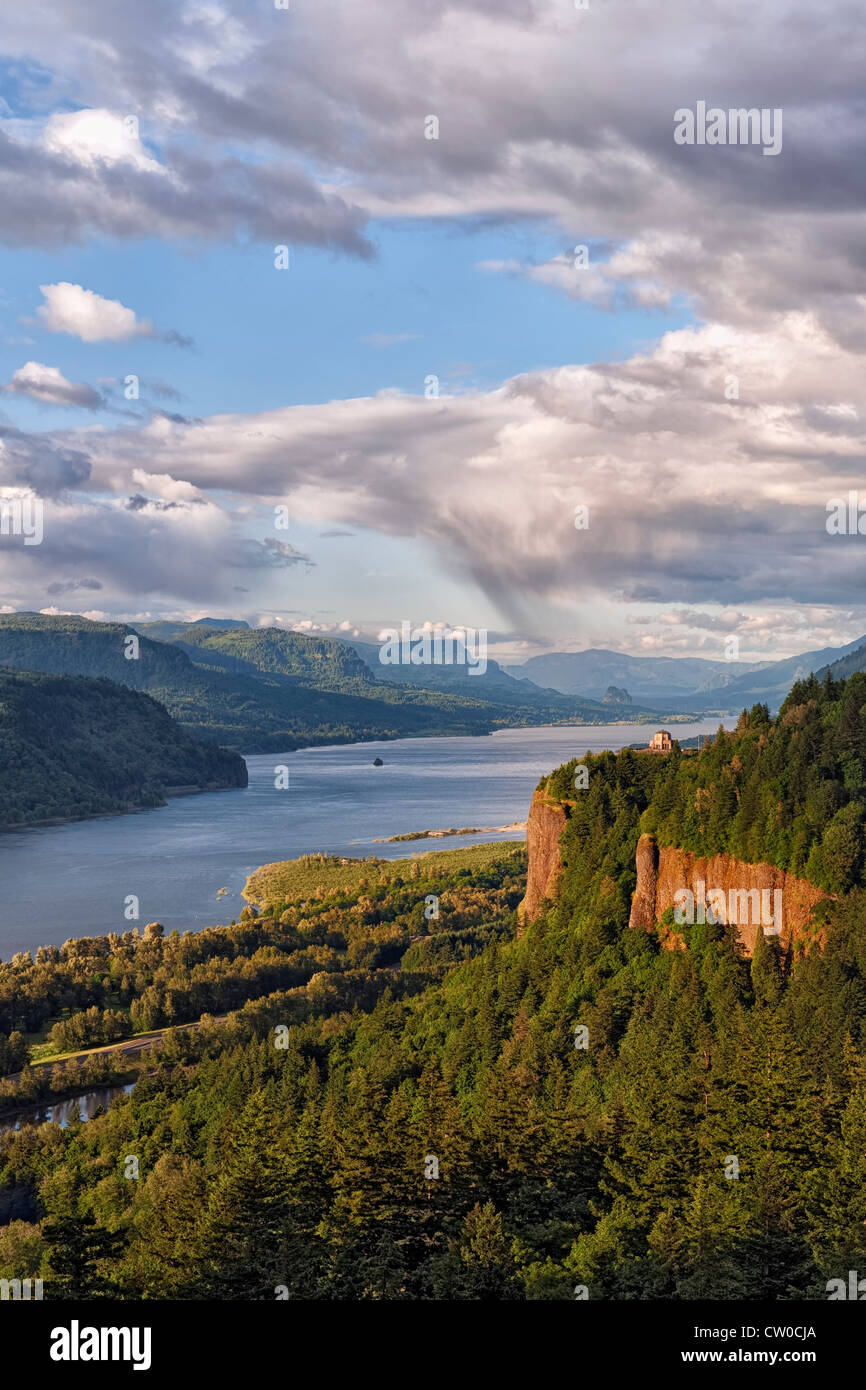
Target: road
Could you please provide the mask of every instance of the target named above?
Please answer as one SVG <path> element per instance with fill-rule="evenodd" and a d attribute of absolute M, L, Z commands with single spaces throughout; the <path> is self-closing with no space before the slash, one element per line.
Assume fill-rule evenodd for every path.
<path fill-rule="evenodd" d="M 112 1044 L 46 1058 L 34 1063 L 35 1067 L 49 1066 L 59 1062 L 78 1061 L 103 1053 L 114 1052 L 130 1055 L 135 1055 L 148 1048 L 164 1037 L 167 1032 L 172 1031 L 171 1026 L 135 1036 L 135 1037 Z M 172 1026 L 177 1031 L 196 1029 L 202 1026 L 200 1021 Z M 20 1081 L 22 1073 L 18 1072 L 1 1079 L 14 1082 Z M 212 1022 L 217 1023 L 224 1023 L 230 1015 L 214 1016 Z"/>

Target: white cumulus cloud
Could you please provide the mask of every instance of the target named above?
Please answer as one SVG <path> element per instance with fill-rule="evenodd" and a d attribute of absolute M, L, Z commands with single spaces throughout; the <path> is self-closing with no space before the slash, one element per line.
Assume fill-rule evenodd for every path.
<path fill-rule="evenodd" d="M 98 392 L 86 384 L 69 381 L 58 368 L 30 360 L 15 371 L 11 380 L 3 389 L 8 393 L 26 396 L 46 404 L 83 407 L 89 409 L 96 409 L 104 403 Z"/>
<path fill-rule="evenodd" d="M 126 341 L 137 336 L 153 337 L 155 333 L 152 323 L 138 319 L 134 311 L 117 300 L 107 299 L 77 284 L 61 282 L 55 284 L 39 286 L 45 301 L 36 311 L 44 328 L 51 332 L 63 333 L 80 338 L 83 342 L 112 341 Z"/>

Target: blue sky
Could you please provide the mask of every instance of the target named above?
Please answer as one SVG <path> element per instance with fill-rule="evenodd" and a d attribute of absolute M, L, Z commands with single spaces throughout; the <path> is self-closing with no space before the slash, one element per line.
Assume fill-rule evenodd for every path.
<path fill-rule="evenodd" d="M 57 608 L 128 619 L 211 614 L 375 632 L 408 619 L 487 626 L 505 660 L 560 646 L 718 657 L 733 635 L 744 659 L 764 660 L 851 640 L 866 630 L 865 567 L 857 537 L 831 537 L 824 523 L 833 498 L 864 487 L 864 209 L 852 171 L 862 167 L 862 78 L 856 25 L 845 7 L 832 5 L 832 25 L 801 0 L 757 12 L 744 0 L 704 12 L 682 0 L 666 5 L 598 5 L 581 12 L 560 0 L 454 0 L 447 6 L 359 0 L 342 10 L 298 0 L 285 12 L 240 0 L 154 0 L 147 8 L 116 0 L 54 0 L 50 12 L 17 10 L 4 20 L 0 88 L 0 501 L 34 491 L 46 509 L 44 544 L 26 549 L 14 535 L 0 544 L 0 609 Z M 785 140 L 772 160 L 752 145 L 696 148 L 674 140 L 675 113 L 711 96 L 719 104 L 783 110 Z M 141 379 L 140 401 L 125 402 L 117 384 L 133 373 Z M 274 533 L 274 506 L 290 505 L 290 531 Z M 290 247 L 291 269 L 274 269 L 275 245 Z M 589 247 L 589 266 L 573 265 L 577 245 Z M 441 395 L 427 401 L 424 382 L 436 376 Z"/>
<path fill-rule="evenodd" d="M 371 262 L 310 248 L 290 249 L 290 270 L 276 273 L 272 248 L 262 244 L 224 247 L 177 247 L 158 242 L 72 246 L 57 250 L 8 250 L 0 253 L 3 334 L 0 374 L 7 381 L 25 356 L 35 356 L 80 382 L 135 373 L 165 380 L 184 395 L 177 408 L 192 415 L 265 410 L 283 406 L 374 394 L 386 388 L 421 394 L 431 372 L 452 389 L 488 389 L 519 373 L 563 364 L 622 359 L 693 319 L 684 304 L 674 312 L 596 309 L 515 275 L 480 270 L 479 263 L 510 259 L 540 264 L 570 250 L 563 237 L 535 225 L 496 228 L 432 223 L 370 227 L 377 254 Z M 64 281 L 79 284 L 108 299 L 119 299 L 161 329 L 174 329 L 195 341 L 192 350 L 143 338 L 127 344 L 81 342 L 25 322 L 42 301 L 38 286 Z M 35 429 L 68 425 L 72 413 L 20 399 L 5 408 L 17 425 Z M 390 345 L 366 340 L 406 336 Z"/>

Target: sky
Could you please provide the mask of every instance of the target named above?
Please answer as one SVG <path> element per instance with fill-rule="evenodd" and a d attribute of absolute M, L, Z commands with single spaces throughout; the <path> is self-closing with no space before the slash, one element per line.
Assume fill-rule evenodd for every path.
<path fill-rule="evenodd" d="M 544 651 L 607 647 L 636 654 L 724 658 L 735 635 L 741 660 L 768 660 L 851 641 L 866 632 L 866 536 L 827 531 L 833 499 L 866 498 L 863 415 L 866 290 L 862 79 L 865 29 L 856 3 L 645 3 L 634 0 L 330 0 L 187 2 L 180 0 L 34 0 L 0 22 L 0 503 L 38 497 L 45 513 L 41 545 L 0 533 L 0 611 L 74 612 L 121 621 L 212 616 L 369 638 L 404 621 L 486 628 L 492 656 L 512 663 Z M 773 123 L 774 143 L 675 139 L 684 111 L 758 109 Z"/>

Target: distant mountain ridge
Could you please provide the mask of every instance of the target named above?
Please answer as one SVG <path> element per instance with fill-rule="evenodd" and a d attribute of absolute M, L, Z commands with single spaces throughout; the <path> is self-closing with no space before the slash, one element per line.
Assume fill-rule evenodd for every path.
<path fill-rule="evenodd" d="M 609 686 L 626 687 L 634 699 L 681 698 L 756 669 L 758 664 L 694 658 L 632 656 L 625 653 L 593 648 L 582 652 L 568 653 L 555 652 L 530 658 L 521 665 L 507 665 L 507 672 L 519 679 L 528 679 L 566 693 L 583 695 L 601 699 Z"/>
<path fill-rule="evenodd" d="M 866 669 L 866 641 L 861 638 L 861 644 L 856 649 L 819 670 L 816 674 L 822 679 L 829 673 L 833 679 L 844 679 L 851 675 Z"/>
<path fill-rule="evenodd" d="M 579 698 L 603 696 L 606 685 L 625 686 L 642 706 L 663 710 L 736 713 L 753 703 L 766 703 L 776 710 L 794 683 L 834 662 L 843 660 L 866 644 L 866 637 L 861 637 L 843 647 L 819 649 L 776 661 L 753 663 L 696 658 L 638 657 L 597 648 L 575 653 L 555 653 L 534 657 L 519 666 L 509 665 L 507 671 L 519 679 L 530 679 Z"/>
<path fill-rule="evenodd" d="M 275 628 L 227 627 L 206 622 L 142 625 L 141 630 L 118 623 L 97 623 L 81 617 L 25 613 L 0 615 L 0 666 L 59 675 L 102 677 L 154 696 L 191 735 L 241 752 L 279 752 L 312 745 L 443 734 L 482 734 L 501 728 L 557 723 L 610 722 L 619 712 L 598 702 L 578 700 L 514 680 L 495 666 L 482 676 L 468 677 L 464 668 L 420 668 L 380 667 L 381 673 L 399 672 L 397 680 L 382 679 L 350 644 Z M 636 709 L 631 714 L 651 720 L 653 712 Z M 171 640 L 153 640 L 151 632 L 160 632 Z"/>

